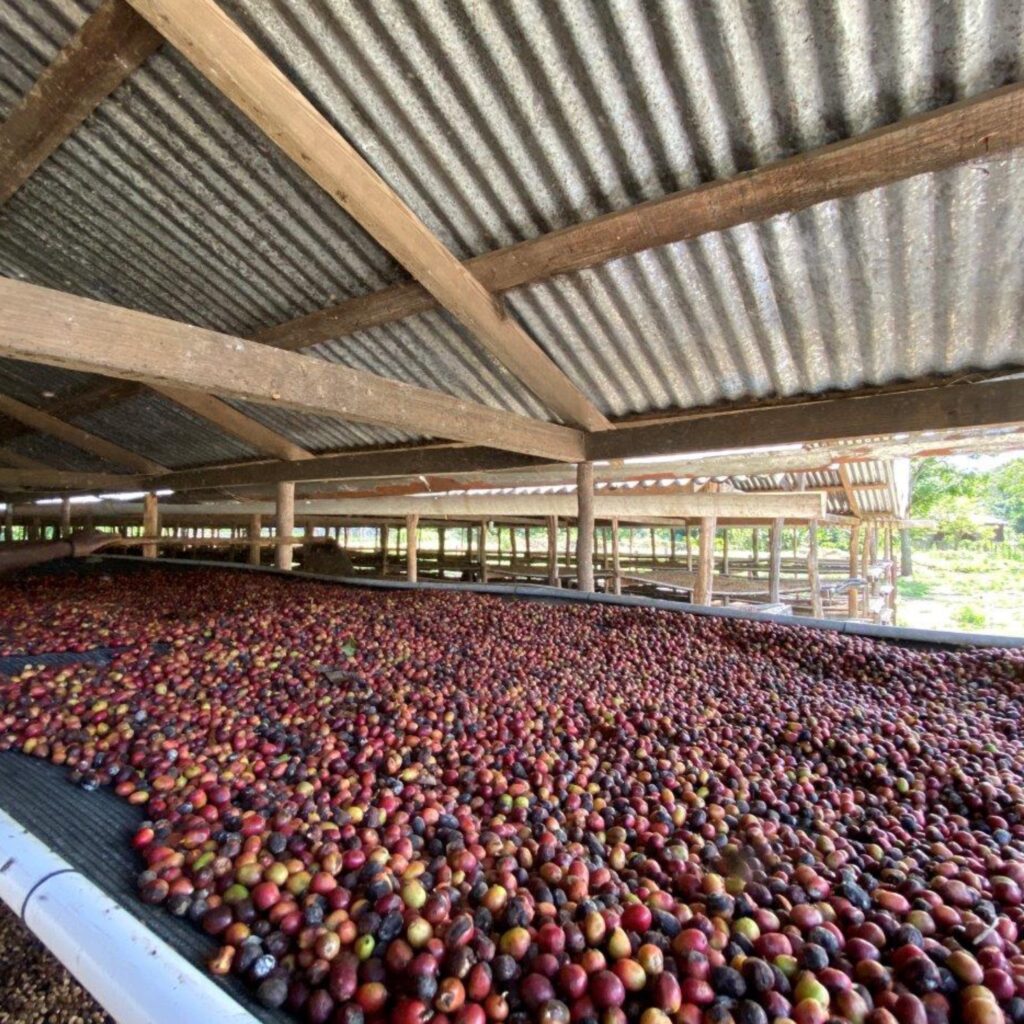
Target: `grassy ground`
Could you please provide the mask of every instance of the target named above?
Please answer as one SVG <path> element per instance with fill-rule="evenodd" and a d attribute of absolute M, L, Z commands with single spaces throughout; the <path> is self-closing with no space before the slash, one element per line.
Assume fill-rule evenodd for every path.
<path fill-rule="evenodd" d="M 897 624 L 902 626 L 1024 636 L 1024 558 L 981 551 L 931 551 L 913 552 L 914 576 L 909 579 L 900 579 Z"/>

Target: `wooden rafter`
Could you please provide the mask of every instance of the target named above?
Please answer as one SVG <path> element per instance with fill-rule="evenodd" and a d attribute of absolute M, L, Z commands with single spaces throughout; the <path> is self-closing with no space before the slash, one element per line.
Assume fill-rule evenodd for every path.
<path fill-rule="evenodd" d="M 854 195 L 920 174 L 943 170 L 974 159 L 988 158 L 1024 145 L 1024 85 L 1015 84 L 736 176 L 678 192 L 475 257 L 463 265 L 491 292 L 498 293 L 657 247 Z M 438 305 L 429 291 L 415 283 L 405 282 L 260 331 L 255 340 L 293 350 L 434 309 Z"/>
<path fill-rule="evenodd" d="M 153 385 L 214 392 L 230 397 L 515 451 L 559 461 L 579 461 L 583 456 L 585 434 L 574 429 L 491 408 L 346 367 L 274 349 L 231 336 L 21 282 L 0 278 L 0 354 L 13 358 L 140 381 Z"/>
<path fill-rule="evenodd" d="M 0 487 L 6 491 L 17 490 L 50 491 L 85 490 L 112 490 L 123 489 L 124 481 L 131 478 L 121 474 L 65 471 L 48 468 L 0 468 Z"/>
<path fill-rule="evenodd" d="M 118 465 L 122 465 L 141 473 L 158 474 L 166 472 L 166 467 L 121 446 L 57 418 L 46 412 L 7 396 L 0 395 L 0 413 L 25 424 L 40 432 L 54 437 L 66 443 Z"/>
<path fill-rule="evenodd" d="M 659 422 L 594 433 L 588 436 L 588 456 L 591 460 L 649 457 L 697 451 L 710 452 L 739 447 L 758 447 L 799 442 L 825 441 L 950 428 L 997 426 L 1024 423 L 1024 379 L 975 383 L 850 398 L 840 398 L 750 409 L 741 413 L 728 411 L 679 415 Z"/>
<path fill-rule="evenodd" d="M 248 117 L 384 247 L 505 366 L 563 420 L 589 429 L 607 429 L 611 424 L 509 314 L 504 307 L 446 247 L 268 57 L 213 0 L 129 0 L 134 8 L 191 61 L 197 70 Z"/>
<path fill-rule="evenodd" d="M 851 512 L 854 516 L 860 517 L 862 511 L 857 497 L 855 485 L 850 472 L 850 468 L 848 463 L 840 463 L 838 472 L 839 472 L 843 493 L 844 493 Z"/>
<path fill-rule="evenodd" d="M 31 175 L 117 87 L 163 43 L 162 37 L 142 18 L 121 0 L 104 0 L 65 46 L 0 127 L 0 204 L 6 203 Z"/>

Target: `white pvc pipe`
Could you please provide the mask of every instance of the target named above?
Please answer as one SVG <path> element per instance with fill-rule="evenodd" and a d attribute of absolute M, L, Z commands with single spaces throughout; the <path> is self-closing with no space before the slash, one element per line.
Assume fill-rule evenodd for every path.
<path fill-rule="evenodd" d="M 0 896 L 115 1020 L 123 1024 L 180 1024 L 184 1022 L 216 1021 L 220 1024 L 256 1024 L 255 1017 L 103 892 L 0 809 Z"/>

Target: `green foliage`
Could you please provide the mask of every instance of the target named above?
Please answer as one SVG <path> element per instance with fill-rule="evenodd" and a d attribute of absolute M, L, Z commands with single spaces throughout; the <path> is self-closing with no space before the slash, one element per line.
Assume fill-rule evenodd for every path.
<path fill-rule="evenodd" d="M 898 594 L 901 598 L 924 598 L 928 596 L 931 590 L 931 584 L 923 580 L 911 578 L 900 578 L 897 580 Z"/>
<path fill-rule="evenodd" d="M 993 472 L 989 484 L 989 496 L 990 506 L 996 514 L 1007 520 L 1019 532 L 1024 532 L 1024 459 L 1017 459 L 1006 464 Z"/>
<path fill-rule="evenodd" d="M 966 630 L 976 630 L 985 626 L 986 620 L 985 615 L 972 606 L 965 605 L 956 612 L 954 619 L 957 625 Z"/>

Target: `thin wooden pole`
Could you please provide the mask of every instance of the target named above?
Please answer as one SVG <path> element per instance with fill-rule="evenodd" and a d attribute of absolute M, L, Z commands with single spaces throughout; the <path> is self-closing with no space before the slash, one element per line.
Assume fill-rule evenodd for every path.
<path fill-rule="evenodd" d="M 5 543 L 11 544 L 14 540 L 14 508 L 13 503 L 7 502 L 5 506 L 4 523 L 4 537 Z"/>
<path fill-rule="evenodd" d="M 780 598 L 780 584 L 781 564 L 783 519 L 774 519 L 770 531 L 770 560 L 769 583 L 769 603 L 777 603 Z"/>
<path fill-rule="evenodd" d="M 293 535 L 295 526 L 295 484 L 291 481 L 278 482 L 276 497 L 276 527 L 275 566 L 279 569 L 290 571 L 292 567 L 293 547 L 290 543 L 281 544 L 281 538 L 289 538 Z"/>
<path fill-rule="evenodd" d="M 818 520 L 811 520 L 808 526 L 808 548 L 807 565 L 808 577 L 811 594 L 812 615 L 820 619 L 823 615 L 823 609 L 818 566 Z"/>
<path fill-rule="evenodd" d="M 621 594 L 621 574 L 619 544 L 619 523 L 617 519 L 612 519 L 611 524 L 611 548 L 613 580 L 613 593 L 617 595 Z"/>
<path fill-rule="evenodd" d="M 697 605 L 711 605 L 713 589 L 714 559 L 714 544 L 716 529 L 716 517 L 704 517 L 700 520 L 697 576 L 693 593 L 693 603 Z"/>
<path fill-rule="evenodd" d="M 577 465 L 577 501 L 578 509 L 577 532 L 577 572 L 578 588 L 581 592 L 590 593 L 594 591 L 593 553 L 594 549 L 594 470 L 592 462 L 582 462 Z"/>
<path fill-rule="evenodd" d="M 418 565 L 417 546 L 418 524 L 419 516 L 415 512 L 406 516 L 406 546 L 407 568 L 407 580 L 413 583 L 418 582 Z"/>
<path fill-rule="evenodd" d="M 481 520 L 480 525 L 480 535 L 478 555 L 479 572 L 480 582 L 484 583 L 488 583 L 487 544 L 487 524 L 486 520 Z"/>
<path fill-rule="evenodd" d="M 752 530 L 752 570 L 751 575 L 756 577 L 757 573 L 759 556 L 759 528 L 755 526 Z"/>
<path fill-rule="evenodd" d="M 258 514 L 254 514 L 250 516 L 248 527 L 248 537 L 250 541 L 248 552 L 248 564 L 258 566 L 261 564 L 261 548 L 259 542 L 262 530 L 262 517 Z"/>
<path fill-rule="evenodd" d="M 858 548 L 860 528 L 860 523 L 855 523 L 850 527 L 849 548 L 849 575 L 851 579 L 858 577 Z M 848 592 L 848 616 L 853 618 L 858 616 L 859 595 L 857 586 L 851 586 Z"/>
<path fill-rule="evenodd" d="M 692 549 L 691 540 L 691 534 L 688 522 L 685 528 L 685 547 L 687 571 L 692 573 L 693 569 Z"/>
<path fill-rule="evenodd" d="M 722 571 L 723 575 L 728 575 L 729 571 L 729 529 L 722 529 L 723 549 L 723 558 Z"/>
<path fill-rule="evenodd" d="M 64 496 L 61 501 L 61 510 L 60 529 L 61 537 L 65 538 L 70 536 L 72 531 L 71 524 L 71 506 L 70 497 Z"/>
<path fill-rule="evenodd" d="M 560 585 L 558 562 L 558 518 L 550 515 L 547 519 L 547 550 L 548 584 L 555 587 Z"/>
<path fill-rule="evenodd" d="M 158 500 L 156 494 L 149 492 L 144 496 L 143 511 L 143 536 L 157 538 L 159 529 L 159 521 Z M 157 545 L 153 543 L 143 544 L 142 557 L 153 559 L 157 557 Z"/>
<path fill-rule="evenodd" d="M 389 528 L 387 524 L 383 524 L 379 529 L 381 553 L 381 573 L 382 577 L 386 577 L 388 570 L 388 558 Z"/>
<path fill-rule="evenodd" d="M 650 528 L 650 543 L 651 551 L 652 567 L 656 569 L 657 562 L 656 539 L 656 527 L 652 525 Z"/>
<path fill-rule="evenodd" d="M 446 528 L 443 526 L 438 526 L 438 533 L 437 566 L 439 576 L 443 579 L 444 573 L 445 551 L 445 540 Z"/>

